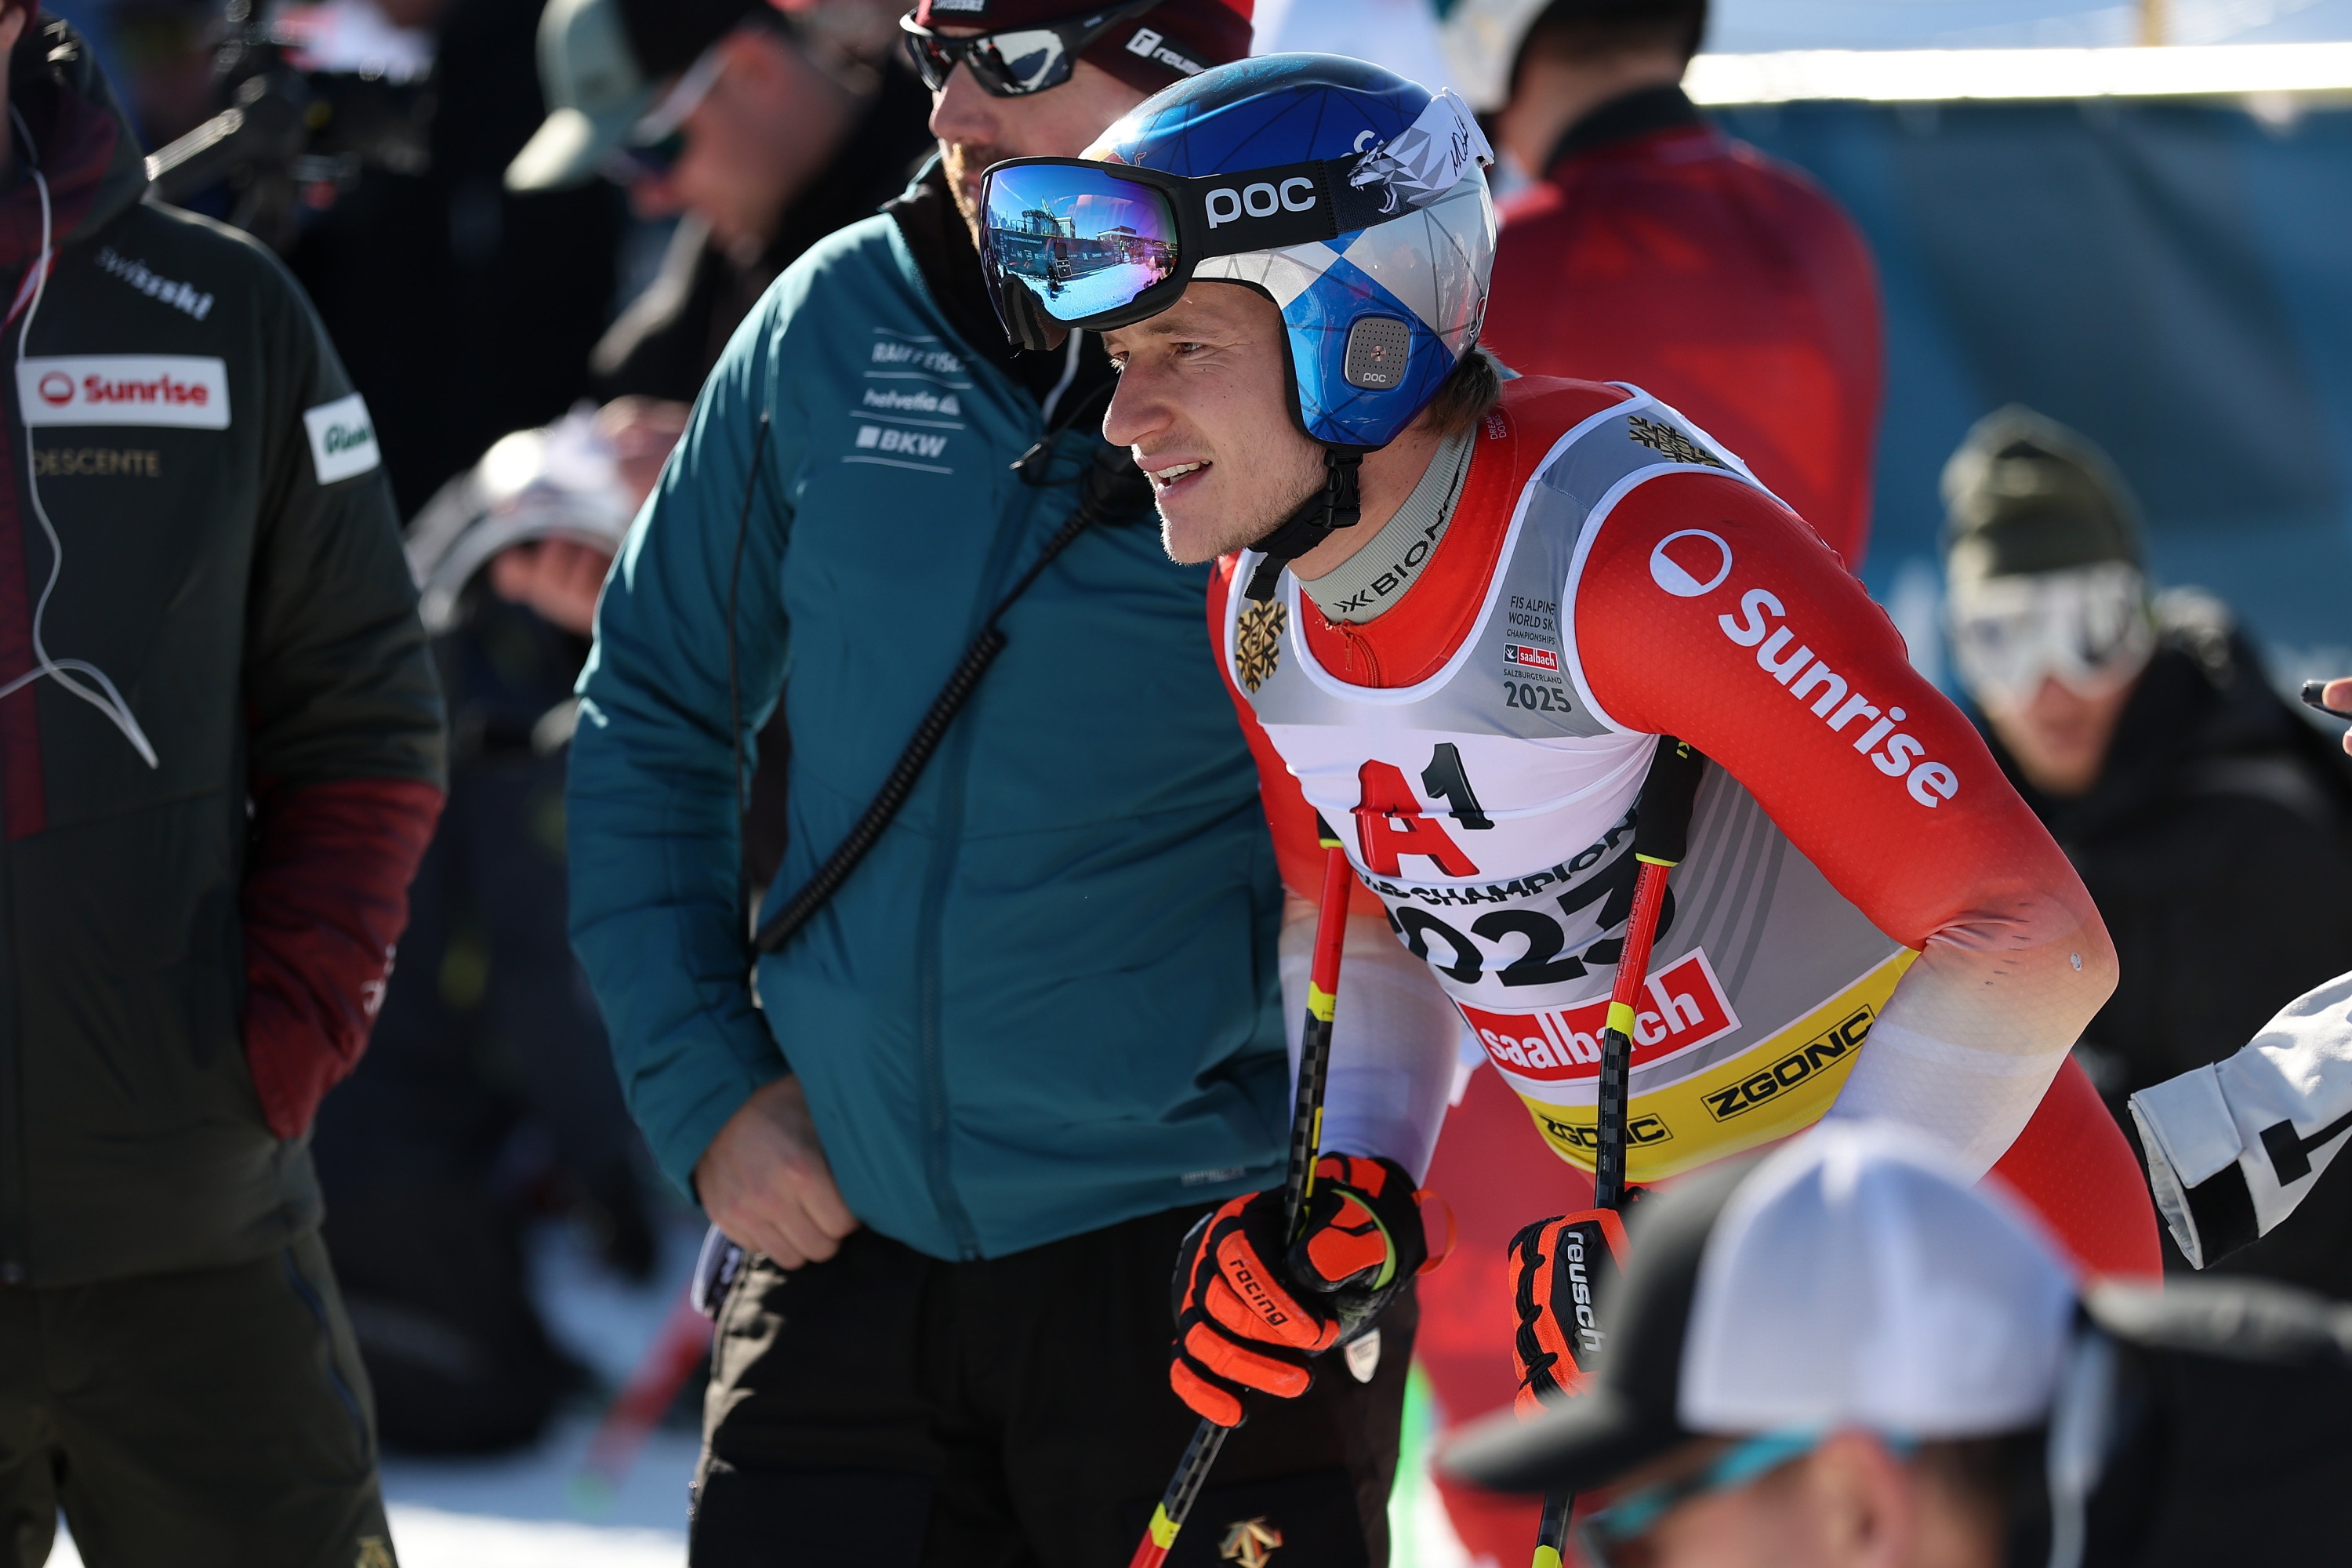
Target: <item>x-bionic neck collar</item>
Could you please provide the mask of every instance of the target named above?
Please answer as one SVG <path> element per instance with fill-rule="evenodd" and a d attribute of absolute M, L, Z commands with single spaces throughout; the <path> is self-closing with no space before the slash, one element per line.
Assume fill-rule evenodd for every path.
<path fill-rule="evenodd" d="M 1356 526 L 1360 517 L 1360 472 L 1363 454 L 1360 450 L 1325 447 L 1325 485 L 1254 547 L 1264 554 L 1244 591 L 1247 597 L 1261 604 L 1273 600 L 1281 573 L 1293 561 L 1318 546 L 1336 529 Z"/>

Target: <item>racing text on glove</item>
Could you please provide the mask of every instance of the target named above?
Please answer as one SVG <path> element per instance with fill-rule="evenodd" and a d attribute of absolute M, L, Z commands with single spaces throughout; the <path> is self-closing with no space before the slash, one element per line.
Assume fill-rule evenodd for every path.
<path fill-rule="evenodd" d="M 1283 1194 L 1277 1189 L 1229 1200 L 1194 1227 L 1181 1248 L 1173 1288 L 1178 1331 L 1170 1375 L 1174 1390 L 1196 1413 L 1223 1426 L 1243 1420 L 1242 1394 L 1250 1390 L 1297 1398 L 1313 1384 L 1312 1357 L 1366 1331 L 1412 1275 L 1436 1266 L 1451 1245 L 1451 1215 L 1433 1194 L 1415 1191 L 1410 1175 L 1393 1161 L 1334 1154 L 1319 1159 L 1297 1240 L 1282 1245 Z M 1424 1204 L 1444 1217 L 1444 1237 L 1433 1253 L 1424 1225 Z"/>

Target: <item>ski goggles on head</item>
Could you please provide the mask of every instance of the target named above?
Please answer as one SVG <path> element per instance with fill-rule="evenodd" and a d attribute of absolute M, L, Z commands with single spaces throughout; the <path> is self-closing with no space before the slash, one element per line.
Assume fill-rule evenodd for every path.
<path fill-rule="evenodd" d="M 2155 647 L 2155 629 L 2147 608 L 2146 578 L 2136 567 L 2114 562 L 2055 572 L 1994 577 L 1953 591 L 1948 613 L 1956 661 L 1970 693 L 1988 710 L 2015 710 L 2032 703 L 2044 679 L 2053 679 L 2085 700 L 2109 696 L 2130 683 L 2145 667 Z"/>
<path fill-rule="evenodd" d="M 1082 51 L 1121 23 L 1152 9 L 1160 0 L 1133 0 L 1130 4 L 1056 22 L 961 37 L 944 37 L 918 23 L 912 12 L 900 18 L 903 46 L 911 63 L 929 91 L 940 91 L 958 63 L 964 64 L 982 89 L 995 98 L 1014 98 L 1043 91 L 1067 82 Z"/>
<path fill-rule="evenodd" d="M 1016 314 L 1031 304 L 1059 327 L 1106 331 L 1153 316 L 1176 302 L 1203 260 L 1330 240 L 1433 204 L 1493 155 L 1466 105 L 1449 89 L 1434 98 L 1413 124 L 1390 141 L 1359 154 L 1200 176 L 1182 176 L 1122 163 L 1056 157 L 1018 158 L 991 166 L 982 175 L 981 248 L 983 272 L 999 317 L 1017 339 Z"/>

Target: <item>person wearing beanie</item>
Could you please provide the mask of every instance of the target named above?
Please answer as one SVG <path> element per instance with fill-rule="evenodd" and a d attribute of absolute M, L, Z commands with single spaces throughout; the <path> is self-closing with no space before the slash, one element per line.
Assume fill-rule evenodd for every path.
<path fill-rule="evenodd" d="M 1215 672 L 1197 657 L 1209 574 L 1166 559 L 1132 466 L 1097 434 L 1112 376 L 1097 334 L 1080 331 L 1044 351 L 1013 348 L 994 317 L 975 251 L 980 174 L 1008 157 L 1076 154 L 1149 93 L 1248 52 L 1247 0 L 1147 0 L 1085 12 L 1065 0 L 926 0 L 899 24 L 907 62 L 929 89 L 937 154 L 887 210 L 818 242 L 783 270 L 733 335 L 602 593 L 567 796 L 574 942 L 600 1000 L 630 1105 L 659 1164 L 714 1220 L 708 1285 L 718 1325 L 689 1539 L 693 1564 L 1113 1563 L 1129 1554 L 1196 1425 L 1169 1386 L 1170 1264 L 1194 1222 L 1229 1199 L 1280 1182 L 1290 1094 L 1276 949 L 1283 899 L 1249 752 Z M 1227 1446 L 1186 1539 L 1289 1568 L 1381 1564 L 1412 1320 L 1409 1292 L 1383 1319 L 1388 1351 L 1255 1419 Z M 792 902 L 858 823 L 974 637 L 1005 599 L 1002 644 L 873 847 L 790 939 L 747 956 L 744 931 Z M 756 916 L 738 901 L 739 811 L 745 777 L 783 780 L 789 842 Z M 790 750 L 754 737 L 775 714 Z"/>
<path fill-rule="evenodd" d="M 1466 1432 L 1440 1455 L 1440 1468 L 1463 1482 L 1520 1493 L 1555 1487 L 1590 1499 L 1577 1526 L 1583 1559 L 1594 1568 L 2158 1568 L 2225 1562 L 2298 1567 L 2338 1561 L 2352 1512 L 2352 1310 L 2266 1282 L 2201 1282 L 2160 1292 L 2144 1284 L 2079 1282 L 2028 1213 L 1892 1125 L 1825 1124 L 1759 1163 L 1707 1173 L 1640 1206 L 1628 1220 L 1631 1262 L 1597 1302 L 1610 1349 L 1591 1384 L 1524 1422 L 1502 1415 Z"/>
<path fill-rule="evenodd" d="M 2194 588 L 2151 593 L 2138 506 L 2110 459 L 2088 438 L 2032 410 L 2011 405 L 1978 422 L 1943 472 L 1948 618 L 1956 667 L 1994 755 L 2082 875 L 2117 946 L 2120 982 L 2074 1051 L 2114 1113 L 2137 1136 L 2125 1105 L 2131 1094 L 2232 1055 L 2288 1000 L 2352 966 L 2352 773 L 2342 755 L 2274 692 L 2256 650 L 2224 604 Z M 2352 1299 L 2352 1170 L 2322 1182 L 2292 1226 L 2218 1265 Z M 2168 1247 L 2169 1267 L 2188 1265 Z"/>

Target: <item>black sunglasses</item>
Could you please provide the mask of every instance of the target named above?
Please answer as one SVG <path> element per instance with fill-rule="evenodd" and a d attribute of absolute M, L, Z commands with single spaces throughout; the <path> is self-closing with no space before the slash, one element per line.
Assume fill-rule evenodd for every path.
<path fill-rule="evenodd" d="M 968 68 L 976 82 L 992 96 L 1013 99 L 1045 90 L 1068 81 L 1079 53 L 1122 23 L 1152 9 L 1160 0 L 1134 0 L 1130 4 L 1064 21 L 958 37 L 943 37 L 918 24 L 911 12 L 899 20 L 907 55 L 929 91 L 941 90 L 959 61 Z"/>

